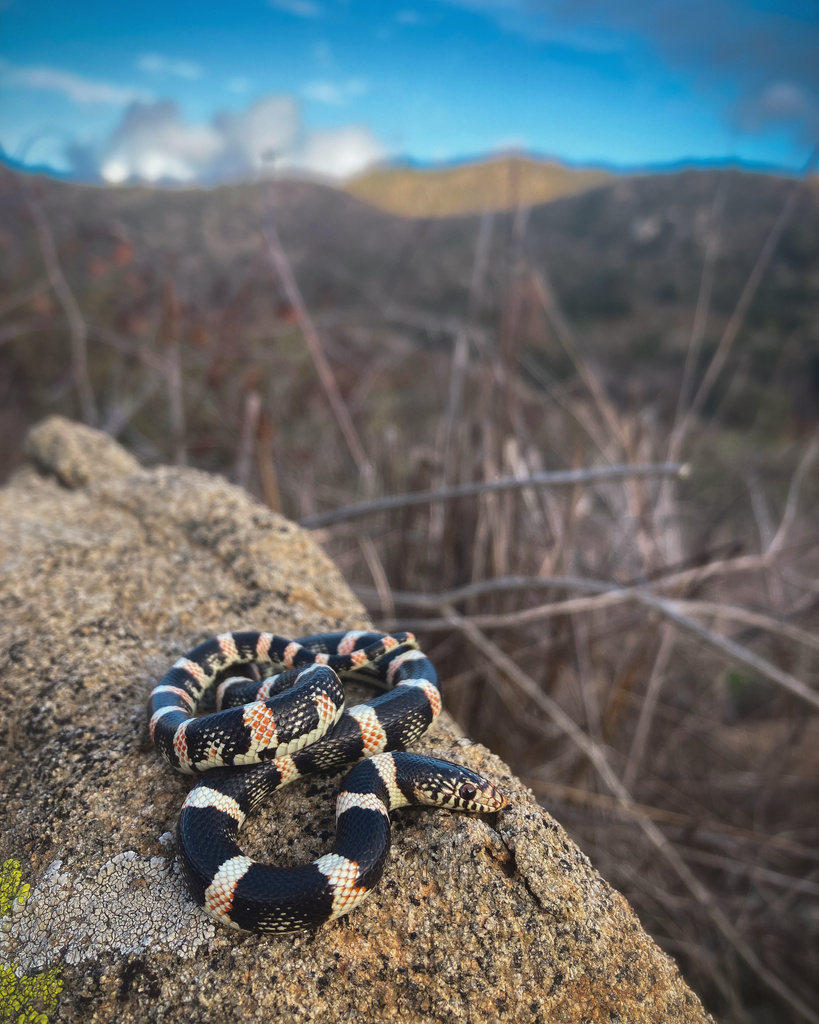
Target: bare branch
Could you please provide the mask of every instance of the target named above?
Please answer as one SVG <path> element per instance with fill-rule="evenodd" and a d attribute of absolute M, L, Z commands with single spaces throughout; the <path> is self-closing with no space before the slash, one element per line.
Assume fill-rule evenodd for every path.
<path fill-rule="evenodd" d="M 483 288 L 488 262 L 489 248 L 492 234 L 493 216 L 492 212 L 484 212 L 480 219 L 469 294 L 467 318 L 457 334 L 453 353 L 449 395 L 443 426 L 442 484 L 446 485 L 450 482 L 452 454 L 451 450 L 452 440 L 460 411 L 463 388 L 468 362 L 469 338 Z"/>
<path fill-rule="evenodd" d="M 729 638 L 713 632 L 677 610 L 673 602 L 655 597 L 644 591 L 636 589 L 630 592 L 633 599 L 660 612 L 667 618 L 731 658 L 753 669 L 761 675 L 770 680 L 819 709 L 819 693 L 811 689 L 795 677 L 779 669 L 764 659 Z"/>
<path fill-rule="evenodd" d="M 695 373 L 698 362 L 708 316 L 714 273 L 720 238 L 719 231 L 727 189 L 728 175 L 723 171 L 720 176 L 710 216 L 704 262 L 691 337 L 687 351 L 682 383 L 680 388 L 674 426 L 672 430 L 669 448 L 669 458 L 677 458 L 684 438 L 684 430 L 678 432 L 677 427 L 684 419 L 690 403 Z"/>
<path fill-rule="evenodd" d="M 245 403 L 236 462 L 235 477 L 237 484 L 247 490 L 250 480 L 250 472 L 253 459 L 254 444 L 256 440 L 258 424 L 261 407 L 261 397 L 257 389 L 253 388 L 246 393 Z"/>
<path fill-rule="evenodd" d="M 300 521 L 300 525 L 308 529 L 333 524 L 377 512 L 447 500 L 490 492 L 537 486 L 557 487 L 598 482 L 626 477 L 683 476 L 688 475 L 688 466 L 676 463 L 606 466 L 586 469 L 536 473 L 526 477 L 510 477 L 442 488 L 434 491 L 412 492 L 401 495 L 393 495 L 354 504 L 309 516 Z"/>
<path fill-rule="evenodd" d="M 145 405 L 159 388 L 161 384 L 161 377 L 154 375 L 146 376 L 138 390 L 129 395 L 124 396 L 109 409 L 101 428 L 112 437 L 117 438 L 122 432 L 140 408 Z"/>
<path fill-rule="evenodd" d="M 185 415 L 181 356 L 178 335 L 178 304 L 172 282 L 168 280 L 163 284 L 162 303 L 162 317 L 159 330 L 159 339 L 166 349 L 165 370 L 169 403 L 169 413 L 174 465 L 185 465 L 187 461 Z"/>
<path fill-rule="evenodd" d="M 695 615 L 701 615 L 738 622 L 764 630 L 770 633 L 782 636 L 819 651 L 819 635 L 804 630 L 775 618 L 745 609 L 716 602 L 676 600 L 672 602 L 679 610 Z"/>
<path fill-rule="evenodd" d="M 444 604 L 458 604 L 466 600 L 492 593 L 520 590 L 563 589 L 576 590 L 599 594 L 616 590 L 623 593 L 645 588 L 644 584 L 617 587 L 614 582 L 569 576 L 519 576 L 515 575 L 480 581 L 437 594 L 428 594 L 393 590 L 392 596 L 397 606 L 437 610 Z M 651 582 L 651 589 L 677 589 L 702 583 L 715 576 L 725 574 L 763 571 L 769 568 L 769 561 L 761 554 L 718 560 L 655 578 Z M 819 581 L 805 578 L 793 581 L 810 590 L 811 594 L 819 592 Z M 355 588 L 362 600 L 371 601 L 377 598 L 376 592 L 361 588 Z M 726 615 L 730 618 L 730 606 L 718 606 L 727 609 Z"/>
<path fill-rule="evenodd" d="M 262 408 L 259 419 L 256 448 L 259 473 L 264 501 L 268 507 L 277 512 L 281 512 L 281 502 L 273 455 L 273 446 L 275 431 L 272 421 L 266 411 Z"/>
<path fill-rule="evenodd" d="M 814 435 L 797 468 L 792 478 L 785 509 L 779 528 L 770 543 L 765 553 L 766 558 L 770 559 L 781 550 L 795 519 L 799 494 L 806 473 L 819 454 L 819 429 Z"/>
<path fill-rule="evenodd" d="M 490 614 L 475 614 L 468 617 L 469 622 L 481 629 L 494 629 L 517 628 L 521 626 L 554 618 L 586 612 L 596 611 L 625 603 L 633 597 L 631 591 L 612 589 L 596 596 L 568 599 L 528 608 L 517 612 Z M 448 630 L 452 626 L 444 615 L 437 618 L 408 620 L 402 617 L 400 621 L 402 629 L 407 629 L 412 631 L 439 632 Z M 363 597 L 363 588 L 357 588 L 357 593 Z"/>
<path fill-rule="evenodd" d="M 92 323 L 88 324 L 88 332 L 90 337 L 123 353 L 136 357 L 146 366 L 162 377 L 166 375 L 166 362 L 164 357 L 156 355 L 145 346 L 137 343 L 103 325 Z"/>
<path fill-rule="evenodd" d="M 629 601 L 635 601 L 653 609 L 729 657 L 746 665 L 819 709 L 819 694 L 794 677 L 729 638 L 713 632 L 687 616 L 680 609 L 684 603 L 657 597 L 644 587 L 619 588 L 597 581 L 563 579 L 552 580 L 551 585 L 576 586 L 597 592 L 598 596 L 560 601 L 506 614 L 471 616 L 467 621 L 476 628 L 507 628 L 555 617 L 600 609 Z M 788 631 L 795 640 L 794 629 L 762 615 L 726 606 L 726 618 L 754 619 L 752 624 L 778 632 Z M 416 630 L 437 631 L 446 629 L 451 620 L 446 615 L 439 618 L 415 621 L 400 620 L 402 627 Z M 394 591 L 391 599 L 397 604 L 406 603 L 407 595 Z M 425 594 L 421 607 L 434 607 L 436 599 Z M 536 578 L 524 584 L 525 578 L 517 578 L 516 586 L 533 585 Z M 366 591 L 358 589 L 359 596 L 366 600 Z M 437 607 L 442 607 L 441 598 L 437 598 Z M 510 577 L 503 581 L 509 587 Z M 479 592 L 474 586 L 471 594 Z M 796 631 L 802 640 L 802 631 Z"/>
<path fill-rule="evenodd" d="M 623 781 L 627 788 L 632 788 L 636 780 L 648 737 L 661 687 L 665 677 L 665 672 L 674 642 L 674 629 L 666 622 L 662 630 L 660 643 L 642 703 L 639 717 L 623 777 Z"/>
<path fill-rule="evenodd" d="M 359 537 L 359 545 L 368 567 L 375 583 L 381 605 L 385 610 L 386 615 L 390 617 L 394 612 L 389 583 L 384 567 L 374 544 L 369 536 Z"/>
<path fill-rule="evenodd" d="M 306 344 L 320 381 L 348 447 L 357 466 L 366 490 L 370 489 L 374 476 L 374 467 L 365 452 L 342 396 L 325 353 L 322 341 L 308 312 L 288 259 L 280 242 L 275 226 L 271 221 L 267 224 L 265 235 L 269 256 L 289 302 L 296 314 Z"/>
<path fill-rule="evenodd" d="M 710 364 L 685 417 L 677 427 L 684 436 L 691 421 L 701 410 L 717 378 L 722 370 L 749 308 L 781 237 L 792 216 L 801 193 L 819 152 L 819 147 L 815 147 L 809 159 L 803 177 L 792 185 L 781 211 L 764 243 L 721 338 Z"/>
<path fill-rule="evenodd" d="M 819 860 L 817 851 L 794 841 L 785 836 L 765 834 L 716 821 L 707 821 L 699 817 L 635 802 L 626 807 L 615 797 L 531 776 L 527 776 L 520 779 L 538 795 L 555 798 L 573 804 L 604 811 L 631 820 L 643 817 L 663 825 L 682 829 L 690 835 L 709 837 L 724 837 L 777 850 L 814 861 Z M 814 886 L 818 892 L 819 886 Z"/>
<path fill-rule="evenodd" d="M 531 278 L 542 306 L 557 338 L 574 365 L 579 375 L 591 394 L 611 436 L 617 439 L 625 451 L 627 447 L 620 423 L 612 405 L 605 393 L 598 377 L 593 371 L 579 349 L 573 334 L 558 304 L 544 272 L 532 272 Z"/>
<path fill-rule="evenodd" d="M 62 307 L 68 322 L 72 355 L 72 373 L 79 400 L 82 419 L 86 424 L 95 425 L 99 418 L 88 370 L 87 339 L 87 327 L 78 303 L 62 272 L 52 231 L 41 205 L 23 181 L 23 175 L 18 177 L 24 192 L 26 204 L 34 221 L 49 283 Z"/>

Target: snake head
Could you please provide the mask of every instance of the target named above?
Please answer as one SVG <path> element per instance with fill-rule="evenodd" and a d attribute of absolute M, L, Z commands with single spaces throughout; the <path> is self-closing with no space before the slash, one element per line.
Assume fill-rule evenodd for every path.
<path fill-rule="evenodd" d="M 418 759 L 425 762 L 412 781 L 416 803 L 450 808 L 471 813 L 495 813 L 507 805 L 506 797 L 490 782 L 478 774 L 460 765 L 436 759 L 423 757 Z"/>

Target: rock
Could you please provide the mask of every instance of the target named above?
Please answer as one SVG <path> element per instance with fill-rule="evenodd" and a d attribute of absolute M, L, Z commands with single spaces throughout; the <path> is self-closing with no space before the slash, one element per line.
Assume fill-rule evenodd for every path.
<path fill-rule="evenodd" d="M 52 473 L 64 486 L 72 489 L 81 487 L 93 481 L 131 474 L 139 469 L 138 461 L 106 434 L 60 416 L 53 416 L 30 429 L 24 446 L 25 454 L 45 473 Z"/>
<path fill-rule="evenodd" d="M 710 1020 L 670 959 L 646 935 L 623 897 L 599 876 L 588 860 L 499 759 L 462 736 L 445 712 L 417 749 L 470 765 L 502 786 L 510 808 L 487 820 L 440 811 L 404 811 L 394 817 L 392 855 L 383 879 L 369 900 L 347 917 L 313 932 L 277 937 L 237 933 L 213 924 L 187 897 L 175 865 L 173 829 L 189 781 L 160 764 L 147 737 L 145 703 L 151 688 L 178 656 L 208 636 L 227 630 L 262 627 L 286 635 L 368 626 L 367 617 L 333 565 L 305 532 L 221 479 L 188 469 L 141 470 L 128 453 L 94 430 L 52 419 L 31 431 L 28 450 L 35 467 L 24 467 L 0 494 L 0 694 L 4 702 L 0 908 L 0 1022 L 36 1010 L 64 1022 L 403 1022 L 702 1022 Z M 244 829 L 248 854 L 287 865 L 309 860 L 330 848 L 337 777 L 312 779 L 280 792 Z"/>

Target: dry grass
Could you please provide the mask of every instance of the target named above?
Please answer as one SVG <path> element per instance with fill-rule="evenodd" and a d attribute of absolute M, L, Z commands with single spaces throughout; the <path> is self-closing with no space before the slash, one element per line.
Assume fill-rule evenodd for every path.
<path fill-rule="evenodd" d="M 689 981 L 724 1022 L 817 1021 L 819 962 L 819 718 L 819 563 L 817 437 L 740 438 L 690 412 L 703 409 L 716 372 L 703 367 L 685 384 L 675 421 L 665 422 L 652 410 L 615 406 L 538 268 L 526 266 L 523 216 L 510 239 L 509 299 L 495 336 L 476 328 L 486 256 L 479 235 L 468 312 L 449 326 L 451 346 L 421 351 L 384 323 L 339 322 L 331 312 L 310 316 L 274 232 L 267 231 L 272 274 L 293 315 L 264 337 L 251 359 L 229 353 L 230 332 L 216 348 L 187 344 L 170 280 L 155 316 L 155 342 L 138 344 L 88 319 L 88 341 L 116 358 L 93 398 L 102 422 L 148 460 L 169 459 L 207 466 L 215 448 L 230 451 L 234 479 L 296 520 L 358 501 L 517 477 L 525 486 L 382 509 L 314 531 L 384 628 L 413 628 L 440 669 L 446 704 L 467 731 L 504 756 L 633 906 L 661 945 L 678 958 Z M 515 297 L 524 274 L 541 302 L 548 331 L 575 368 L 569 381 L 523 382 Z M 618 465 L 636 467 L 633 477 L 579 480 L 558 488 L 534 484 L 535 473 Z M 767 242 L 716 353 L 720 360 L 736 338 L 776 240 Z M 638 476 L 638 467 L 682 457 L 693 467 L 689 478 Z M 712 269 L 707 260 L 692 346 L 700 344 Z M 74 348 L 74 383 L 80 398 L 87 376 Z M 60 272 L 49 256 L 45 262 L 50 279 Z"/>
<path fill-rule="evenodd" d="M 575 194 L 611 180 L 612 173 L 600 170 L 576 169 L 552 161 L 518 157 L 504 157 L 442 169 L 427 170 L 404 167 L 386 167 L 366 172 L 348 185 L 346 190 L 351 194 L 390 212 L 410 217 L 444 217 L 488 210 L 513 210 L 522 205 L 532 205 Z"/>

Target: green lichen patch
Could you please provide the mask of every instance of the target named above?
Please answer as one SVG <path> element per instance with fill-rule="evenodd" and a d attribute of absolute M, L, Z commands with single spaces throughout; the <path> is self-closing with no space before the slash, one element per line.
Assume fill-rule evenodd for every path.
<path fill-rule="evenodd" d="M 5 861 L 0 870 L 0 919 L 12 914 L 14 903 L 16 902 L 22 905 L 30 894 L 30 886 L 22 881 L 22 872 L 20 862 L 13 859 Z"/>
<path fill-rule="evenodd" d="M 47 1024 L 49 1016 L 56 1008 L 59 995 L 63 986 L 59 971 L 52 969 L 32 974 L 18 973 L 16 965 L 0 965 L 0 1024 Z M 4 927 L 13 913 L 21 909 L 31 892 L 29 885 L 23 881 L 21 866 L 18 860 L 11 859 L 4 862 L 0 870 L 0 928 Z"/>
<path fill-rule="evenodd" d="M 47 1024 L 50 1015 L 56 1008 L 59 995 L 64 987 L 57 968 L 33 975 L 24 975 L 18 978 L 13 967 L 0 966 L 0 1023 L 5 1024 Z"/>

